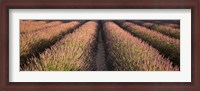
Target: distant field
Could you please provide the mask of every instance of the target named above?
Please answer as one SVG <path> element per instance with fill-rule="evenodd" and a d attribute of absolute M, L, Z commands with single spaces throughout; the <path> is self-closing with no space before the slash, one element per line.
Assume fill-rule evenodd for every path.
<path fill-rule="evenodd" d="M 23 71 L 180 71 L 180 20 L 114 20 L 110 21 L 106 20 L 75 20 L 71 21 L 63 20 L 64 21 L 58 20 L 20 20 L 20 70 Z"/>

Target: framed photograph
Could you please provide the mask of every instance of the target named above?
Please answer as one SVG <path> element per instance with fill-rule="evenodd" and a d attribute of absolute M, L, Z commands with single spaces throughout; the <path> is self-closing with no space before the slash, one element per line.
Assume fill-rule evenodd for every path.
<path fill-rule="evenodd" d="M 158 1 L 148 0 L 136 1 L 124 0 L 108 1 L 104 0 L 92 1 L 93 0 L 85 1 L 78 0 L 58 1 L 53 0 L 49 1 L 16 1 L 10 0 L 1 2 L 1 76 L 1 90 L 11 91 L 32 89 L 31 90 L 91 90 L 120 90 L 143 91 L 200 91 L 199 68 L 199 1 L 197 0 L 170 0 Z"/>

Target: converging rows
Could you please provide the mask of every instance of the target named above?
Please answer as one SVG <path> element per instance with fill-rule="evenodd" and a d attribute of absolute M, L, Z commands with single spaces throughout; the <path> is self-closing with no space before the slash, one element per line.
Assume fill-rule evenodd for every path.
<path fill-rule="evenodd" d="M 162 23 L 158 23 L 153 21 L 133 21 L 135 20 L 130 21 L 120 20 L 112 21 L 98 20 L 60 21 L 43 21 L 26 20 L 22 20 L 20 23 L 20 70 L 23 71 L 180 71 L 180 31 L 177 24 L 171 23 L 170 27 L 170 21 L 166 21 Z"/>

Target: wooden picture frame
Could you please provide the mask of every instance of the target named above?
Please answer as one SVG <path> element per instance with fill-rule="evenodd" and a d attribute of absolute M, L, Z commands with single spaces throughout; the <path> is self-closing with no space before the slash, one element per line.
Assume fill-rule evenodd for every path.
<path fill-rule="evenodd" d="M 33 1 L 23 1 L 19 0 L 19 1 L 10 0 L 8 1 L 2 1 L 1 4 L 1 57 L 0 55 L 1 63 L 1 90 L 5 91 L 26 90 L 32 89 L 33 90 L 53 90 L 51 89 L 60 90 L 121 90 L 144 91 L 183 91 L 181 90 L 188 91 L 200 91 L 200 87 L 199 86 L 200 82 L 199 77 L 200 73 L 199 64 L 199 38 L 200 40 L 199 33 L 199 5 L 198 0 L 187 0 L 179 1 L 181 0 L 156 1 L 152 0 L 148 1 L 146 0 L 138 1 L 124 0 L 126 1 L 121 0 L 111 1 L 102 0 L 94 1 L 91 0 L 87 1 L 76 0 L 62 1 L 51 1 L 47 2 Z M 147 82 L 149 83 L 141 82 L 80 82 L 67 82 L 63 83 L 55 82 L 42 82 L 44 83 L 36 82 L 33 83 L 29 82 L 9 82 L 9 9 L 191 9 L 192 11 L 192 67 L 191 82 Z"/>

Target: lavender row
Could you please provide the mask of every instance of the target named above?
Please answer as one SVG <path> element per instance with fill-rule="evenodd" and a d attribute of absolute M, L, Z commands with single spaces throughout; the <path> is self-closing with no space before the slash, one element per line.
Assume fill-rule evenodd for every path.
<path fill-rule="evenodd" d="M 72 71 L 70 70 L 76 71 L 85 70 L 83 71 L 90 70 L 95 70 L 96 68 L 94 60 L 95 53 L 93 49 L 94 49 L 96 43 L 97 29 L 98 24 L 94 21 L 90 21 L 81 26 L 72 33 L 64 37 L 58 42 L 49 49 L 45 49 L 47 50 L 41 54 L 39 59 L 35 58 L 31 59 L 31 61 L 34 61 L 36 65 L 29 66 L 24 70 L 34 70 L 53 71 L 65 71 L 63 70 Z"/>
<path fill-rule="evenodd" d="M 22 34 L 35 31 L 37 30 L 41 30 L 45 28 L 52 27 L 58 25 L 62 23 L 61 21 L 56 21 L 48 23 L 44 21 L 20 21 L 20 34 Z"/>
<path fill-rule="evenodd" d="M 40 31 L 32 32 L 25 34 L 21 34 L 20 37 L 20 60 L 22 61 L 26 61 L 27 58 L 36 54 L 43 50 L 47 47 L 50 46 L 58 40 L 64 35 L 67 33 L 71 32 L 71 28 L 72 29 L 79 25 L 80 23 L 77 21 L 72 21 L 68 23 L 64 23 L 60 25 L 53 27 L 44 29 Z"/>
<path fill-rule="evenodd" d="M 147 42 L 155 48 L 157 49 L 168 58 L 172 61 L 173 61 L 174 65 L 180 65 L 180 41 L 178 39 L 172 38 L 162 34 L 155 31 L 152 31 L 146 28 L 133 23 L 127 22 L 123 22 L 121 26 L 135 36 L 136 36 Z"/>
<path fill-rule="evenodd" d="M 167 21 L 169 20 L 151 20 L 153 21 L 149 21 L 150 22 L 155 23 L 159 25 L 163 25 L 168 27 L 180 29 L 180 21 L 178 20 L 175 21 L 171 20 Z M 176 25 L 176 23 L 177 23 L 177 24 Z M 147 22 L 148 22 L 148 21 L 147 21 Z"/>
<path fill-rule="evenodd" d="M 105 22 L 103 26 L 104 41 L 105 40 L 106 40 L 106 44 L 105 44 L 107 52 L 107 62 L 108 68 L 109 70 L 122 71 L 158 71 L 156 70 L 162 71 L 166 71 L 171 70 L 169 71 L 175 70 L 179 70 L 179 68 L 178 67 L 174 67 L 172 66 L 172 62 L 170 62 L 170 60 L 163 58 L 163 56 L 159 54 L 159 52 L 155 49 L 140 39 L 131 35 L 131 34 L 125 31 L 113 22 Z"/>
<path fill-rule="evenodd" d="M 174 38 L 180 39 L 180 30 L 176 28 L 172 28 L 164 25 L 159 25 L 154 23 L 141 21 L 132 21 L 132 22 L 140 25 L 150 29 L 161 33 Z"/>

